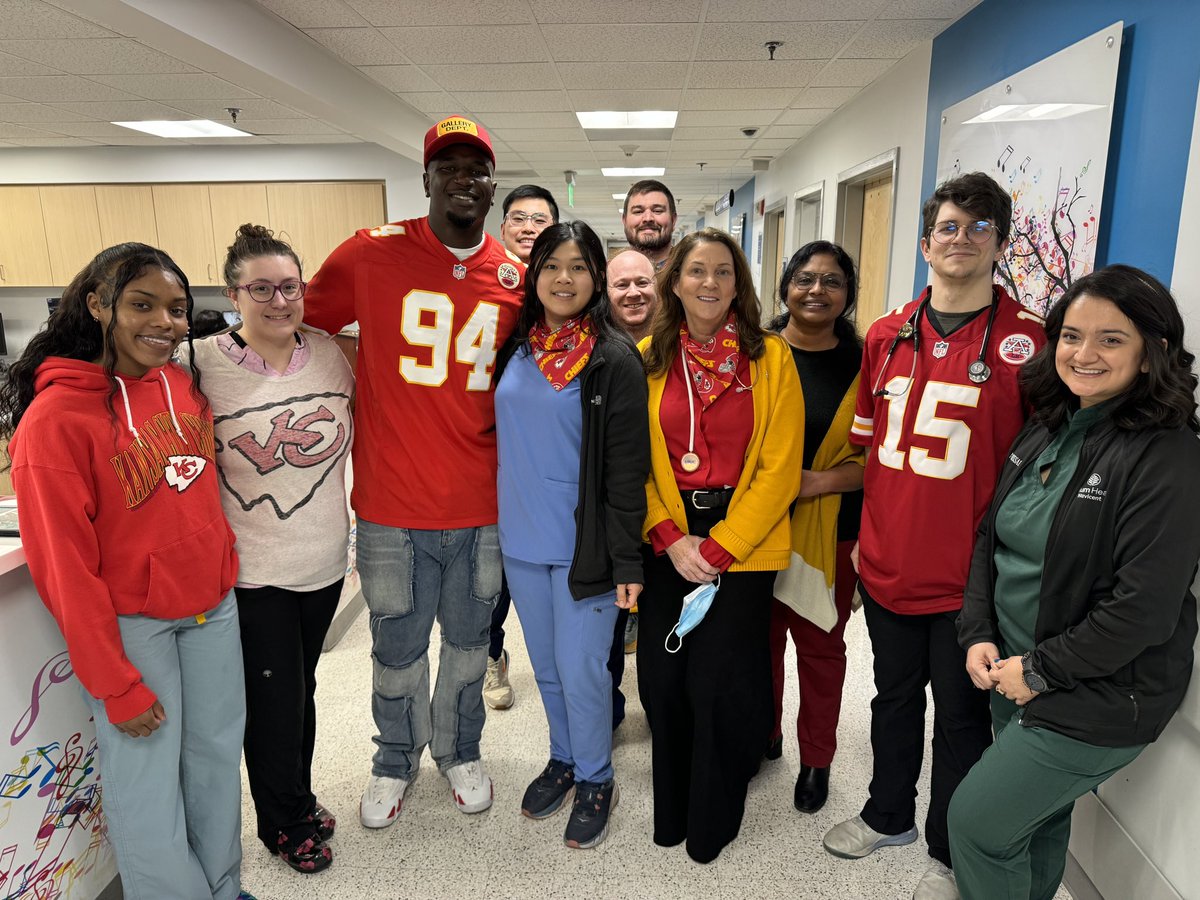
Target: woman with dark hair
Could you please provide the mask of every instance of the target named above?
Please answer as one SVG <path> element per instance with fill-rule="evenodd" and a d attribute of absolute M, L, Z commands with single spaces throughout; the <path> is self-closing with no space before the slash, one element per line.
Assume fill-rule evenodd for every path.
<path fill-rule="evenodd" d="M 1197 625 L 1196 599 L 1190 590 L 1200 553 L 1195 511 L 1200 505 L 1200 425 L 1196 416 L 1194 356 L 1184 348 L 1184 324 L 1173 297 L 1154 277 L 1129 266 L 1110 266 L 1075 281 L 1045 322 L 1048 344 L 1020 373 L 1034 416 L 1017 438 L 1000 476 L 993 503 L 979 530 L 958 631 L 975 687 L 989 691 L 996 740 L 955 791 L 949 813 L 950 842 L 959 889 L 967 900 L 1053 897 L 1064 871 L 1073 802 L 1129 763 L 1162 732 L 1183 699 L 1192 671 Z"/>
<path fill-rule="evenodd" d="M 349 527 L 344 476 L 353 436 L 351 404 L 355 379 L 343 354 L 328 337 L 300 332 L 306 287 L 296 252 L 262 225 L 240 226 L 224 262 L 225 293 L 242 322 L 236 329 L 196 344 L 196 358 L 205 373 L 205 388 L 213 408 L 222 503 L 238 540 L 241 567 L 236 588 L 245 670 L 247 717 L 244 744 L 248 779 L 255 806 L 258 836 L 268 850 L 301 874 L 319 872 L 331 865 L 335 817 L 317 801 L 311 786 L 316 729 L 316 671 L 323 643 L 338 606 L 346 568 Z"/>
<path fill-rule="evenodd" d="M 105 813 L 125 892 L 128 896 L 232 899 L 240 895 L 240 755 L 245 713 L 237 608 L 231 589 L 239 569 L 233 535 L 222 513 L 215 467 L 212 415 L 198 388 L 198 371 L 190 377 L 170 359 L 189 339 L 193 303 L 186 276 L 164 252 L 142 244 L 128 243 L 105 249 L 73 279 L 44 328 L 29 343 L 0 392 L 0 420 L 11 437 L 12 479 L 20 504 L 23 549 L 37 590 L 59 625 L 95 722 Z"/>
<path fill-rule="evenodd" d="M 786 342 L 763 329 L 749 267 L 737 243 L 726 232 L 708 228 L 685 236 L 658 275 L 660 307 L 651 336 L 643 342 L 650 394 L 651 472 L 647 484 L 646 600 L 640 606 L 637 678 L 651 729 L 655 843 L 670 847 L 686 841 L 687 854 L 696 862 L 710 863 L 740 830 L 748 782 L 758 768 L 771 724 L 771 677 L 768 642 L 774 573 L 787 567 L 791 551 L 787 512 L 801 485 L 801 466 L 795 450 L 803 439 L 804 401 Z"/>
<path fill-rule="evenodd" d="M 521 813 L 537 820 L 554 814 L 574 789 L 574 801 L 563 837 L 567 847 L 592 848 L 604 840 L 618 792 L 611 760 L 612 680 L 607 666 L 618 609 L 634 605 L 643 584 L 640 545 L 649 457 L 645 375 L 635 347 L 613 322 L 607 295 L 604 246 L 592 229 L 580 221 L 548 226 L 533 244 L 517 328 L 499 357 L 495 398 L 498 451 L 499 534 L 504 566 L 549 724 L 550 758 L 543 772 L 526 788 Z"/>
<path fill-rule="evenodd" d="M 805 415 L 801 489 L 791 517 L 792 554 L 790 564 L 776 579 L 770 637 L 774 698 L 774 725 L 766 756 L 771 760 L 782 755 L 782 710 L 785 679 L 784 657 L 789 633 L 795 646 L 800 698 L 797 728 L 801 764 L 792 799 L 797 810 L 811 814 L 822 808 L 828 796 L 829 771 L 836 749 L 836 734 L 847 661 L 844 633 L 857 580 L 851 560 L 862 513 L 863 451 L 850 443 L 863 347 L 853 324 L 857 287 L 854 262 L 842 247 L 826 241 L 815 241 L 800 248 L 785 267 L 778 287 L 786 312 L 771 324 L 789 343 L 803 392 Z"/>

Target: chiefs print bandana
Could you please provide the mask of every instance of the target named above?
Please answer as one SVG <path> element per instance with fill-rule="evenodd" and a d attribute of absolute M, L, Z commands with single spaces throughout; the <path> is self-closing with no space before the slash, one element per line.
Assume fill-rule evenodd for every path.
<path fill-rule="evenodd" d="M 529 342 L 536 363 L 555 391 L 561 391 L 586 366 L 596 341 L 596 335 L 592 332 L 590 316 L 570 320 L 554 331 L 550 331 L 543 321 L 536 324 L 530 331 Z"/>
<path fill-rule="evenodd" d="M 733 381 L 740 357 L 738 335 L 735 315 L 731 310 L 726 322 L 711 339 L 703 342 L 694 341 L 688 333 L 686 321 L 680 325 L 680 339 L 686 366 L 704 409 L 710 406 Z"/>

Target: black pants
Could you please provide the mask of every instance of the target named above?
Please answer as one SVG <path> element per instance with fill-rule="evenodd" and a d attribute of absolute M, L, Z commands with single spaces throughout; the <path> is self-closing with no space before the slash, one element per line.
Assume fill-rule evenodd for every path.
<path fill-rule="evenodd" d="M 490 639 L 488 655 L 490 660 L 498 660 L 503 652 L 505 632 L 503 627 L 511 607 L 511 596 L 506 577 L 502 574 L 502 580 L 501 591 L 496 605 L 493 609 L 489 631 Z"/>
<path fill-rule="evenodd" d="M 658 557 L 645 546 L 646 599 L 639 601 L 638 685 L 651 730 L 654 843 L 671 847 L 685 840 L 688 855 L 697 862 L 710 863 L 740 831 L 748 783 L 758 769 L 772 722 L 772 688 L 768 642 L 774 572 L 724 573 L 717 596 L 703 621 L 683 638 L 681 649 L 672 655 L 664 649 L 664 641 L 678 619 L 684 596 L 698 586 L 681 578 L 667 556 Z"/>
<path fill-rule="evenodd" d="M 612 725 L 614 731 L 621 723 L 625 716 L 626 698 L 620 689 L 624 673 L 624 634 L 630 611 L 626 609 L 620 609 L 615 623 L 613 643 L 610 652 L 607 667 L 612 677 L 613 690 L 612 695 L 613 718 Z"/>
<path fill-rule="evenodd" d="M 934 722 L 930 803 L 924 830 L 930 856 L 951 866 L 946 813 L 955 789 L 992 742 L 989 694 L 974 687 L 965 670 L 965 652 L 957 645 L 956 611 L 925 615 L 898 615 L 877 604 L 860 585 L 873 652 L 876 695 L 871 704 L 871 735 L 873 771 L 868 800 L 860 815 L 869 827 L 883 834 L 899 834 L 915 826 L 916 791 L 923 760 L 927 684 L 931 685 L 934 702 Z"/>
<path fill-rule="evenodd" d="M 236 588 L 244 661 L 247 711 L 244 750 L 250 787 L 256 809 L 258 837 L 273 851 L 281 831 L 297 843 L 312 835 L 313 826 L 305 820 L 313 813 L 316 800 L 310 783 L 316 731 L 315 674 L 323 642 L 336 611 L 342 587 L 342 580 L 316 591 L 302 592 L 273 587 Z"/>

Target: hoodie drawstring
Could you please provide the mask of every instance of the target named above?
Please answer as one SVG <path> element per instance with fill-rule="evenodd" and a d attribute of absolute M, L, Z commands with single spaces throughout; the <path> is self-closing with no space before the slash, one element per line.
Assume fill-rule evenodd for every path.
<path fill-rule="evenodd" d="M 140 436 L 133 422 L 131 409 L 127 389 L 122 378 L 117 375 L 116 380 L 122 394 L 127 421 L 127 425 L 128 429 L 136 441 L 140 441 Z"/>
<path fill-rule="evenodd" d="M 178 436 L 183 443 L 187 445 L 187 441 L 182 431 L 175 412 L 173 404 L 173 399 L 167 377 L 164 370 L 160 369 L 160 376 L 165 387 L 168 406 L 173 425 Z"/>
<path fill-rule="evenodd" d="M 188 443 L 176 415 L 173 403 L 173 398 L 168 380 L 164 370 L 160 370 L 160 376 L 164 387 L 170 416 L 177 435 L 184 444 Z M 137 442 L 141 440 L 140 434 L 134 425 L 128 392 L 124 380 L 119 376 L 115 376 L 122 395 L 127 422 L 127 428 Z"/>

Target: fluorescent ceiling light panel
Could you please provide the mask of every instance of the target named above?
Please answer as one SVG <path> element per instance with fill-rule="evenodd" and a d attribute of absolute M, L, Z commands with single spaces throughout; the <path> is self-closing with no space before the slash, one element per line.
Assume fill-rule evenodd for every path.
<path fill-rule="evenodd" d="M 597 111 L 575 112 L 582 127 L 586 129 L 670 129 L 675 127 L 678 111 L 645 110 L 641 111 Z"/>
<path fill-rule="evenodd" d="M 613 193 L 612 198 L 623 203 L 626 197 L 626 193 Z"/>
<path fill-rule="evenodd" d="M 146 121 L 111 122 L 111 124 L 165 138 L 196 138 L 211 137 L 224 138 L 252 137 L 250 133 L 209 120 L 150 120 Z"/>
<path fill-rule="evenodd" d="M 607 177 L 652 177 L 663 176 L 665 173 L 665 167 L 601 167 L 602 174 Z"/>
<path fill-rule="evenodd" d="M 998 105 L 966 121 L 962 124 L 979 124 L 993 122 L 1046 121 L 1066 118 L 1105 108 L 1100 104 L 1070 103 L 1066 102 L 1017 105 Z"/>

